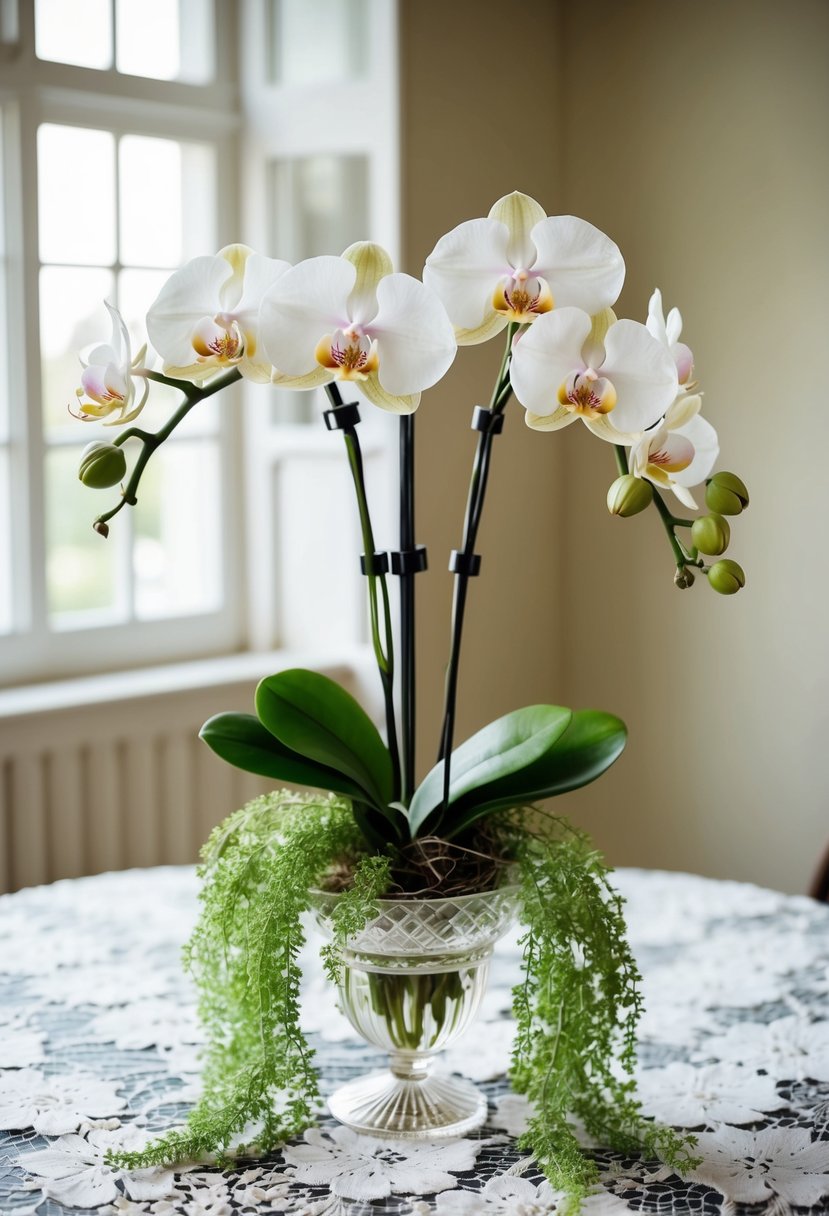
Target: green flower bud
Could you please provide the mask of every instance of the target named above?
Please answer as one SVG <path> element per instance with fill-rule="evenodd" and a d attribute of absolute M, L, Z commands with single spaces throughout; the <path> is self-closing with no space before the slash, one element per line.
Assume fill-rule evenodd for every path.
<path fill-rule="evenodd" d="M 674 582 L 677 588 L 684 590 L 690 588 L 694 583 L 695 577 L 692 571 L 687 567 L 678 567 L 674 576 Z"/>
<path fill-rule="evenodd" d="M 720 594 L 729 595 L 736 593 L 745 585 L 745 574 L 739 564 L 729 559 L 722 559 L 714 564 L 708 571 L 709 584 Z"/>
<path fill-rule="evenodd" d="M 710 555 L 718 555 L 724 553 L 730 541 L 730 525 L 720 514 L 710 514 L 694 521 L 691 528 L 691 537 L 693 545 L 701 552 Z"/>
<path fill-rule="evenodd" d="M 653 489 L 649 481 L 627 474 L 616 479 L 609 488 L 607 495 L 607 506 L 610 514 L 625 517 L 632 516 L 647 508 L 653 500 Z"/>
<path fill-rule="evenodd" d="M 734 474 L 729 472 L 717 472 L 706 486 L 706 504 L 709 509 L 722 515 L 738 515 L 749 505 L 749 495 L 746 487 L 742 480 Z"/>
<path fill-rule="evenodd" d="M 85 485 L 94 488 L 109 488 L 121 482 L 126 473 L 126 458 L 121 446 L 99 441 L 94 441 L 86 446 L 82 452 L 78 476 Z"/>

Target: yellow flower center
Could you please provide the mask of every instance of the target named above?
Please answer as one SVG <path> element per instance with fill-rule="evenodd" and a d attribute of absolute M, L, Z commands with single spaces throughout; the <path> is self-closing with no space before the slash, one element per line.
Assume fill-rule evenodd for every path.
<path fill-rule="evenodd" d="M 558 402 L 572 412 L 587 418 L 596 418 L 612 411 L 617 401 L 616 391 L 611 381 L 598 375 L 594 370 L 588 369 L 583 372 L 574 372 L 563 382 L 558 391 Z"/>
<path fill-rule="evenodd" d="M 531 276 L 528 271 L 523 269 L 515 272 L 514 276 L 502 278 L 493 296 L 492 303 L 495 310 L 506 314 L 511 321 L 527 323 L 553 308 L 553 298 L 545 279 Z"/>

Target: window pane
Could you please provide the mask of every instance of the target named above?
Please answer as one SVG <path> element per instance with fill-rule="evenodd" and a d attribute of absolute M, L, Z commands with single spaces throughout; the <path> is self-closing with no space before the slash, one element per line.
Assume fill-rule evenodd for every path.
<path fill-rule="evenodd" d="M 141 483 L 135 515 L 134 577 L 136 615 L 143 619 L 187 613 L 205 612 L 219 607 L 221 583 L 220 555 L 221 547 L 221 494 L 218 449 L 216 443 L 207 440 L 199 442 L 170 444 L 158 450 L 147 467 Z"/>
<path fill-rule="evenodd" d="M 112 33 L 110 0 L 57 0 L 35 0 L 35 39 L 37 56 L 42 59 L 100 69 L 112 67 Z"/>
<path fill-rule="evenodd" d="M 11 513 L 8 456 L 5 449 L 0 448 L 0 634 L 11 632 L 12 622 L 11 587 L 12 587 L 10 541 Z"/>
<path fill-rule="evenodd" d="M 51 450 L 47 455 L 45 472 L 46 486 L 47 593 L 49 610 L 59 627 L 77 624 L 70 618 L 77 613 L 101 610 L 106 618 L 119 616 L 116 592 L 116 574 L 119 551 L 126 541 L 128 525 L 124 527 L 123 512 L 107 540 L 93 531 L 92 522 L 96 515 L 114 505 L 119 490 L 99 491 L 86 488 L 77 477 L 82 445 Z"/>
<path fill-rule="evenodd" d="M 77 411 L 76 389 L 80 386 L 81 365 L 78 354 L 90 346 L 110 341 L 111 323 L 103 302 L 104 298 L 113 300 L 113 280 L 110 272 L 102 270 L 55 267 L 46 267 L 40 273 L 41 366 L 44 424 L 48 433 L 69 427 L 78 427 L 78 435 L 85 434 L 84 443 L 94 437 L 73 420 L 69 410 Z"/>
<path fill-rule="evenodd" d="M 364 75 L 366 50 L 370 32 L 367 0 L 270 0 L 269 11 L 270 38 L 269 51 L 269 73 L 272 80 L 284 84 L 305 84 L 328 83 L 356 78 Z"/>
<path fill-rule="evenodd" d="M 212 78 L 214 71 L 214 39 L 212 5 L 209 0 L 138 0 L 117 0 L 116 11 L 117 46 L 116 51 L 116 65 L 119 72 L 158 79 L 177 79 L 192 83 L 202 83 Z"/>
<path fill-rule="evenodd" d="M 212 147 L 133 135 L 120 140 L 120 215 L 121 261 L 124 265 L 173 268 L 194 255 L 215 252 L 215 214 L 210 202 L 215 192 L 215 159 Z"/>
<path fill-rule="evenodd" d="M 115 182 L 114 137 L 108 132 L 48 124 L 44 124 L 38 130 L 38 158 L 40 255 L 41 261 L 87 265 L 107 265 L 115 261 Z"/>
<path fill-rule="evenodd" d="M 8 321 L 7 304 L 8 282 L 7 278 L 8 266 L 5 242 L 5 223 L 4 219 L 5 185 L 3 177 L 4 158 L 2 141 L 3 125 L 3 112 L 0 108 L 0 442 L 8 437 L 9 418 L 8 349 Z M 0 567 L 0 577 L 4 576 Z M 0 511 L 4 507 L 0 503 Z"/>

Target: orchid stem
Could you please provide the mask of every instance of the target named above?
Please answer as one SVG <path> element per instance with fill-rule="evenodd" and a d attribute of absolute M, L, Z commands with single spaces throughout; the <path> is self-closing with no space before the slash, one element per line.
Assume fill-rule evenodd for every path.
<path fill-rule="evenodd" d="M 460 654 L 469 580 L 470 575 L 466 569 L 455 574 L 452 614 L 450 655 L 446 675 L 444 714 L 438 760 L 444 760 L 443 805 L 444 814 L 448 808 L 451 776 L 451 757 L 454 739 Z M 473 555 L 485 499 L 494 431 L 490 429 L 480 432 L 473 465 L 465 515 L 463 544 L 460 553 L 467 558 Z M 513 339 L 519 326 L 511 322 L 507 329 L 506 342 L 499 372 L 490 401 L 490 410 L 495 414 L 503 413 L 512 392 L 509 376 L 509 367 Z"/>
<path fill-rule="evenodd" d="M 676 536 L 675 531 L 676 526 L 690 526 L 690 521 L 681 520 L 674 516 L 658 491 L 654 488 L 653 501 L 659 514 L 672 548 L 678 569 L 682 569 L 687 565 L 694 562 L 694 558 L 688 554 Z M 629 474 L 629 469 L 626 449 L 620 445 L 614 445 L 617 467 L 621 476 Z"/>
<path fill-rule="evenodd" d="M 407 806 L 415 785 L 416 741 L 415 614 L 415 571 L 405 570 L 400 576 L 401 709 L 402 756 L 401 761 L 401 801 Z M 402 416 L 400 420 L 400 549 L 402 553 L 411 553 L 415 547 L 414 452 L 414 414 Z"/>
<path fill-rule="evenodd" d="M 175 380 L 152 371 L 142 369 L 131 374 L 140 374 L 152 380 L 177 388 L 182 392 L 184 399 L 165 424 L 155 433 L 132 427 L 120 433 L 113 441 L 114 446 L 122 446 L 128 439 L 137 438 L 142 446 L 118 504 L 113 508 L 97 517 L 95 524 L 104 524 L 111 519 L 126 505 L 137 505 L 137 491 L 145 468 L 155 450 L 164 442 L 197 404 L 239 380 L 241 375 L 237 368 L 218 378 L 205 387 L 201 387 Z"/>
<path fill-rule="evenodd" d="M 373 649 L 383 690 L 389 751 L 393 770 L 394 800 L 400 799 L 401 773 L 394 701 L 394 667 L 393 634 L 389 594 L 385 575 L 376 573 L 374 567 L 375 543 L 368 504 L 361 445 L 354 425 L 343 427 L 343 435 L 356 496 L 364 551 Z M 330 402 L 335 409 L 343 404 L 339 390 L 334 383 L 325 386 Z M 381 632 L 381 610 L 382 614 L 382 637 Z"/>

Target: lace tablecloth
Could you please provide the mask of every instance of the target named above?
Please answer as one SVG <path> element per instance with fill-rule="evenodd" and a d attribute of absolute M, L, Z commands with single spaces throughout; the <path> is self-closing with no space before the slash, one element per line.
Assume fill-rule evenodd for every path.
<path fill-rule="evenodd" d="M 106 875 L 0 896 L 0 1140 L 0 1213 L 54 1216 L 65 1211 L 197 1216 L 273 1213 L 314 1216 L 427 1215 L 533 1216 L 556 1211 L 557 1198 L 515 1143 L 528 1113 L 523 1099 L 510 1093 L 504 1074 L 510 1042 L 509 990 L 519 970 L 515 935 L 499 947 L 481 1020 L 445 1057 L 444 1064 L 481 1083 L 490 1101 L 490 1120 L 480 1132 L 459 1140 L 425 1145 L 362 1138 L 327 1121 L 270 1159 L 242 1163 L 231 1173 L 203 1167 L 128 1173 L 103 1164 L 110 1145 L 139 1145 L 154 1132 L 178 1122 L 198 1089 L 199 1029 L 178 955 L 196 910 L 196 879 L 190 869 L 167 868 Z M 631 939 L 644 973 L 647 1012 L 642 1024 L 639 1089 L 647 1114 L 698 1134 L 701 1166 L 682 1180 L 655 1161 L 625 1158 L 594 1147 L 605 1188 L 586 1203 L 587 1216 L 629 1211 L 765 1216 L 829 1211 L 829 907 L 744 885 L 658 872 L 622 871 L 615 878 L 627 901 Z M 356 1040 L 338 1011 L 309 948 L 306 1012 L 323 1078 L 323 1090 L 383 1063 L 377 1052 Z"/>

